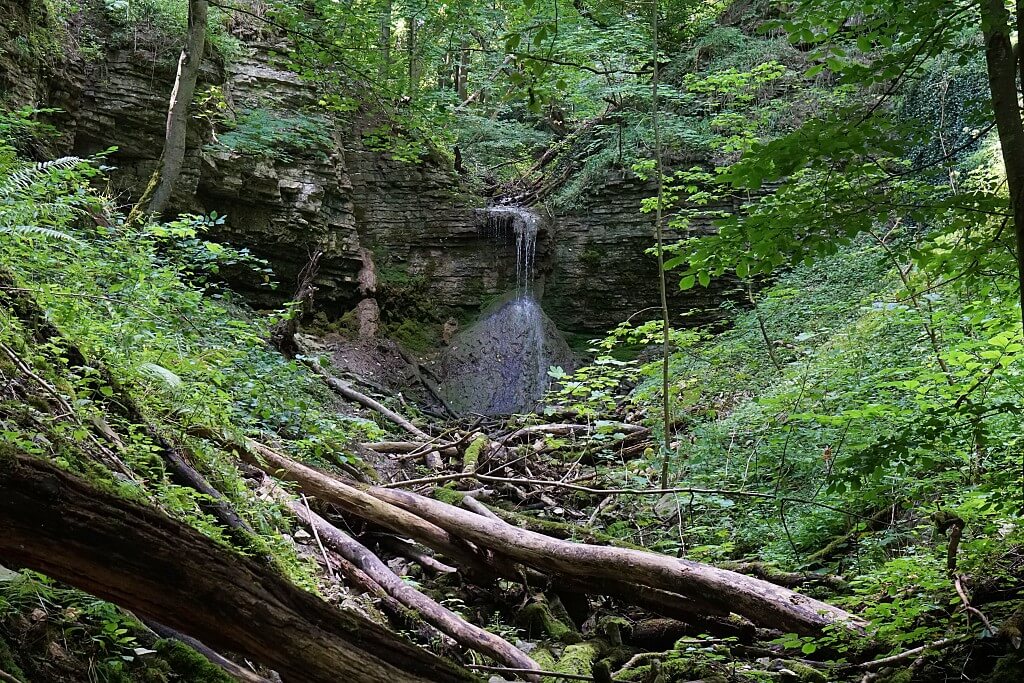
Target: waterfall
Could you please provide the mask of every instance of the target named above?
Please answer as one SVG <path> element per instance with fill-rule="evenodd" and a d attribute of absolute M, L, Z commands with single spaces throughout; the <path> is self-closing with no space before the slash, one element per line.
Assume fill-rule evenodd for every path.
<path fill-rule="evenodd" d="M 531 297 L 536 258 L 536 247 L 540 226 L 540 217 L 525 207 L 513 206 L 495 206 L 486 209 L 486 225 L 493 236 L 503 241 L 513 233 L 516 241 L 516 294 L 518 298 Z"/>
<path fill-rule="evenodd" d="M 501 245 L 515 244 L 515 289 L 483 315 L 473 326 L 458 335 L 445 355 L 442 364 L 442 389 L 459 412 L 475 412 L 498 415 L 533 410 L 549 384 L 547 372 L 551 365 L 570 367 L 573 361 L 572 353 L 553 322 L 545 315 L 535 292 L 537 243 L 541 225 L 540 216 L 525 207 L 511 206 L 495 206 L 481 211 L 482 233 Z"/>

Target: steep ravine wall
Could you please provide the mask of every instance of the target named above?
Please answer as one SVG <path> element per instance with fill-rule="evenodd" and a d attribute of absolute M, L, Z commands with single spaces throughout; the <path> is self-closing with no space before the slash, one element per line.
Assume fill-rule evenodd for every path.
<path fill-rule="evenodd" d="M 596 332 L 606 330 L 628 319 L 637 322 L 659 317 L 660 298 L 656 258 L 648 252 L 654 244 L 654 215 L 640 213 L 641 201 L 657 194 L 654 182 L 645 182 L 629 172 L 610 171 L 604 182 L 581 200 L 581 207 L 551 218 L 552 267 L 544 294 L 544 309 L 565 330 Z M 685 324 L 709 323 L 724 316 L 719 304 L 728 298 L 736 298 L 736 282 L 726 277 L 718 279 L 708 288 L 698 287 L 685 291 L 678 289 L 678 276 L 669 272 L 667 283 L 670 313 L 674 322 L 684 323 L 680 316 L 696 309 L 700 312 L 686 317 Z M 687 236 L 705 234 L 713 229 L 708 222 L 694 221 Z M 683 236 L 666 228 L 665 243 L 672 244 Z M 737 204 L 708 209 L 738 210 Z"/>
<path fill-rule="evenodd" d="M 403 163 L 363 144 L 363 124 L 332 118 L 321 109 L 317 89 L 273 61 L 273 44 L 247 43 L 228 65 L 208 53 L 199 87 L 220 86 L 230 117 L 257 110 L 267 117 L 298 116 L 323 124 L 317 139 L 306 145 L 262 157 L 218 145 L 210 122 L 202 117 L 191 120 L 185 166 L 174 200 L 174 210 L 220 213 L 228 218 L 215 237 L 247 248 L 270 261 L 281 285 L 275 293 L 245 281 L 235 283 L 258 305 L 277 305 L 292 293 L 297 275 L 314 249 L 322 249 L 318 301 L 329 317 L 339 317 L 359 301 L 358 276 L 365 252 L 373 255 L 379 283 L 401 277 L 438 306 L 460 308 L 471 318 L 515 285 L 515 237 L 489 234 L 479 210 L 484 204 L 453 171 L 430 159 L 420 164 Z M 88 62 L 67 49 L 64 59 L 34 55 L 16 48 L 18 32 L 0 33 L 0 101 L 5 106 L 54 106 L 64 110 L 53 119 L 62 133 L 59 148 L 45 152 L 90 154 L 113 146 L 111 189 L 126 204 L 140 195 L 160 156 L 167 99 L 173 80 L 174 60 L 147 52 L 143 43 L 116 48 L 110 42 L 101 57 Z M 544 218 L 538 243 L 536 291 L 549 315 L 564 329 L 595 334 L 657 303 L 656 267 L 645 250 L 652 244 L 652 220 L 638 211 L 640 201 L 654 190 L 635 178 L 612 176 L 572 213 Z M 5 25 L 23 33 L 39 23 L 41 3 L 0 0 Z M 722 289 L 681 292 L 670 282 L 673 312 L 718 307 Z M 101 10 L 90 13 L 94 33 L 104 36 Z"/>

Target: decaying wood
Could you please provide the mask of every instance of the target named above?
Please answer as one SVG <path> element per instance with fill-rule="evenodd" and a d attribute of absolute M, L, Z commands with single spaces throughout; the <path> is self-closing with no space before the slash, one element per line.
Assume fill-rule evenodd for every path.
<path fill-rule="evenodd" d="M 112 495 L 40 459 L 9 448 L 0 454 L 0 558 L 14 565 L 28 567 L 179 630 L 215 648 L 237 652 L 278 671 L 286 682 L 333 683 L 340 679 L 361 683 L 472 681 L 471 675 L 358 615 L 336 609 L 253 560 L 229 552 L 195 530 L 158 511 Z"/>
<path fill-rule="evenodd" d="M 241 683 L 273 683 L 268 679 L 239 665 L 216 652 L 199 641 L 176 630 L 151 620 L 146 620 L 144 624 L 159 637 L 179 641 L 199 653 Z"/>
<path fill-rule="evenodd" d="M 287 503 L 290 510 L 308 525 L 314 528 L 326 544 L 364 572 L 390 595 L 407 607 L 415 611 L 426 621 L 462 645 L 490 657 L 499 663 L 515 668 L 535 669 L 539 667 L 524 653 L 500 637 L 467 622 L 454 613 L 406 583 L 389 569 L 386 565 L 363 545 L 300 503 L 294 500 Z"/>
<path fill-rule="evenodd" d="M 309 364 L 311 368 L 324 379 L 325 383 L 334 391 L 345 399 L 358 403 L 363 406 L 378 413 L 404 430 L 420 439 L 429 440 L 430 436 L 406 418 L 372 398 L 354 389 L 351 385 L 332 376 L 317 362 Z"/>
<path fill-rule="evenodd" d="M 248 438 L 240 443 L 202 427 L 194 427 L 193 431 L 198 435 L 213 439 L 234 450 L 245 461 L 264 470 L 267 474 L 298 483 L 306 493 L 331 503 L 350 513 L 396 532 L 404 534 L 433 549 L 446 555 L 469 569 L 494 576 L 495 572 L 488 558 L 469 545 L 449 535 L 445 530 L 407 511 L 379 499 L 361 489 L 353 482 L 349 483 L 292 460 L 268 447 Z"/>
<path fill-rule="evenodd" d="M 511 526 L 410 492 L 371 486 L 370 491 L 374 496 L 416 514 L 453 534 L 485 547 L 499 546 L 503 554 L 542 571 L 591 579 L 619 580 L 624 574 L 637 584 L 712 603 L 749 619 L 755 623 L 800 633 L 816 633 L 833 622 L 859 629 L 860 622 L 852 615 L 835 607 L 762 580 L 695 562 L 637 550 L 572 543 Z"/>
<path fill-rule="evenodd" d="M 650 429 L 641 425 L 626 423 L 603 423 L 599 425 L 572 423 L 565 423 L 561 424 L 543 424 L 527 426 L 516 430 L 501 440 L 504 442 L 511 443 L 528 439 L 537 436 L 564 436 L 590 433 L 596 430 L 598 426 L 605 429 L 613 429 L 631 436 L 644 436 L 650 433 Z"/>
<path fill-rule="evenodd" d="M 298 483 L 305 491 L 361 517 L 411 537 L 461 563 L 467 561 L 502 574 L 494 562 L 498 554 L 552 575 L 584 581 L 620 581 L 623 576 L 638 585 L 676 595 L 746 617 L 756 624 L 802 633 L 816 633 L 833 622 L 859 629 L 860 621 L 845 611 L 762 580 L 715 567 L 638 550 L 573 543 L 523 529 L 405 491 L 347 483 L 338 478 L 296 462 L 249 439 L 245 451 L 259 454 L 272 473 L 275 469 Z M 488 557 L 463 541 L 492 551 Z"/>
<path fill-rule="evenodd" d="M 301 351 L 296 341 L 296 337 L 302 317 L 310 313 L 317 288 L 315 283 L 319 270 L 319 264 L 324 252 L 320 249 L 316 249 L 310 256 L 310 260 L 299 274 L 295 293 L 292 298 L 293 307 L 288 311 L 288 315 L 272 328 L 270 334 L 270 343 L 288 358 L 293 358 Z"/>
<path fill-rule="evenodd" d="M 458 572 L 456 568 L 441 562 L 425 551 L 420 546 L 389 534 L 381 534 L 377 537 L 380 545 L 395 555 L 409 559 L 423 567 L 439 574 L 452 574 Z"/>

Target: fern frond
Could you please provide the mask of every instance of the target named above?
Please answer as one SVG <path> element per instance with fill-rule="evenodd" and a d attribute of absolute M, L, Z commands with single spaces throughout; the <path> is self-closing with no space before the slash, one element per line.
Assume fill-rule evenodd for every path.
<path fill-rule="evenodd" d="M 65 241 L 81 245 L 83 244 L 80 240 L 69 234 L 56 230 L 40 226 L 20 225 L 13 226 L 0 226 L 0 234 L 12 234 L 16 236 L 41 237 Z"/>
<path fill-rule="evenodd" d="M 67 170 L 75 167 L 85 162 L 81 157 L 71 156 L 66 156 L 53 160 L 40 162 L 27 166 L 12 173 L 5 179 L 0 182 L 0 197 L 12 195 L 17 192 L 22 192 L 27 190 L 42 177 L 54 171 Z"/>

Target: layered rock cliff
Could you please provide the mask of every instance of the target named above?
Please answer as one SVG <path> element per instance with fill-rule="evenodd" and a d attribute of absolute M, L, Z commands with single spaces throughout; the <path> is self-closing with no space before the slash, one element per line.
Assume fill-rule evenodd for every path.
<path fill-rule="evenodd" d="M 199 89 L 222 106 L 197 105 L 189 133 L 186 161 L 173 206 L 176 211 L 217 212 L 228 217 L 215 237 L 247 248 L 270 261 L 281 284 L 275 293 L 242 281 L 235 283 L 259 305 L 276 305 L 290 296 L 296 277 L 315 249 L 323 250 L 318 280 L 318 304 L 330 318 L 339 318 L 368 294 L 359 288 L 359 272 L 371 256 L 382 284 L 394 278 L 414 282 L 417 293 L 450 314 L 469 319 L 514 286 L 515 239 L 489 233 L 479 211 L 486 201 L 469 190 L 461 178 L 442 164 L 429 159 L 414 165 L 367 146 L 362 135 L 371 123 L 358 117 L 341 118 L 324 112 L 317 88 L 274 60 L 275 43 L 246 41 L 228 62 L 208 53 Z M 82 15 L 105 48 L 87 60 L 72 48 L 48 55 L 19 48 L 21 36 L 45 24 L 44 3 L 0 0 L 6 31 L 0 42 L 0 83 L 6 104 L 61 108 L 51 116 L 61 131 L 58 148 L 47 152 L 89 154 L 117 146 L 109 161 L 118 168 L 111 175 L 112 190 L 127 203 L 138 197 L 155 168 L 161 149 L 167 98 L 173 81 L 174 55 L 152 50 L 145 40 L 119 44 L 98 6 Z M 539 236 L 536 290 L 547 313 L 564 329 L 595 334 L 657 303 L 656 268 L 647 250 L 652 243 L 652 219 L 638 212 L 640 201 L 654 189 L 634 177 L 616 176 L 592 193 L 578 212 L 546 217 Z M 672 285 L 672 309 L 677 313 L 694 308 L 714 309 L 722 299 L 722 289 L 679 292 Z M 218 115 L 237 125 L 234 137 L 214 134 Z M 245 146 L 244 134 L 252 135 L 260 145 Z"/>

